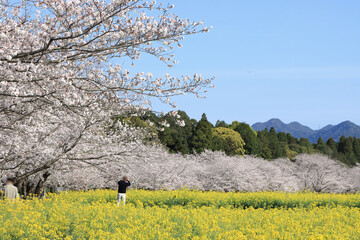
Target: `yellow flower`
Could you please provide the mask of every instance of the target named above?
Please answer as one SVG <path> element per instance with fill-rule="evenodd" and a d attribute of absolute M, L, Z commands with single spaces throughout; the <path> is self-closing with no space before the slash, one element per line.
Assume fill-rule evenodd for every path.
<path fill-rule="evenodd" d="M 165 191 L 151 191 L 137 190 L 129 191 L 127 198 L 127 205 L 120 207 L 116 207 L 116 192 L 107 190 L 71 192 L 67 194 L 50 194 L 47 199 L 41 200 L 36 199 L 14 202 L 0 201 L 0 239 L 357 239 L 360 234 L 360 225 L 357 220 L 360 216 L 360 194 L 319 194 L 307 192 L 297 193 L 270 192 L 248 193 L 234 193 L 204 192 L 187 190 Z"/>

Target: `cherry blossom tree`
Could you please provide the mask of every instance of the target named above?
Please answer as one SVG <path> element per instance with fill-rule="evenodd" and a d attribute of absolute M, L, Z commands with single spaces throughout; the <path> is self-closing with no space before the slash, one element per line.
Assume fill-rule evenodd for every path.
<path fill-rule="evenodd" d="M 99 188 L 111 187 L 116 189 L 116 182 L 124 175 L 130 176 L 132 180 L 132 188 L 155 190 L 163 189 L 170 190 L 184 188 L 230 192 L 229 191 L 281 191 L 294 192 L 299 191 L 334 192 L 341 193 L 359 191 L 359 166 L 350 168 L 322 155 L 299 155 L 295 161 L 287 159 L 278 159 L 271 161 L 251 156 L 227 156 L 221 152 L 206 151 L 202 154 L 192 155 L 171 154 L 163 148 L 154 146 L 144 146 L 135 154 L 130 154 L 123 159 L 123 164 L 114 164 L 110 162 L 103 166 L 108 170 L 106 172 L 87 167 L 85 172 L 78 170 L 75 175 L 68 171 L 55 177 L 56 182 L 51 178 L 50 183 L 74 189 Z"/>
<path fill-rule="evenodd" d="M 77 167 L 91 166 L 96 168 L 110 161 L 119 161 L 122 155 L 135 151 L 142 142 L 145 132 L 114 121 L 112 116 L 121 115 L 135 115 L 150 109 L 152 100 L 156 98 L 165 103 L 175 107 L 172 97 L 189 93 L 199 96 L 211 85 L 212 79 L 204 78 L 200 75 L 175 77 L 168 74 L 161 76 L 154 76 L 150 73 L 137 72 L 133 73 L 117 62 L 121 59 L 128 59 L 135 64 L 142 54 L 148 54 L 171 67 L 177 63 L 172 52 L 175 47 L 181 47 L 181 41 L 185 36 L 208 31 L 208 27 L 202 27 L 202 22 L 194 22 L 179 17 L 172 13 L 173 5 L 158 4 L 154 1 L 134 0 L 26 0 L 14 1 L 0 0 L 0 175 L 15 175 L 18 186 L 25 192 L 38 192 L 46 180 L 59 169 L 63 172 L 72 171 Z"/>
<path fill-rule="evenodd" d="M 350 173 L 354 171 L 357 167 L 353 168 L 348 167 L 340 161 L 331 159 L 325 155 L 315 154 L 313 155 L 301 155 L 296 158 L 295 168 L 293 171 L 301 180 L 301 189 L 309 190 L 317 192 L 347 192 L 354 188 L 354 184 L 348 177 Z"/>
<path fill-rule="evenodd" d="M 359 188 L 359 166 L 351 168 L 341 163 L 326 156 L 318 154 L 310 155 L 299 155 L 294 161 L 287 159 L 278 159 L 270 161 L 264 159 L 251 156 L 227 156 L 221 152 L 216 152 L 206 151 L 202 154 L 185 156 L 168 154 L 159 149 L 156 150 L 162 152 L 162 157 L 152 153 L 151 156 L 157 156 L 149 159 L 144 164 L 130 173 L 134 176 L 141 176 L 141 181 L 139 181 L 137 187 L 144 187 L 150 189 L 176 189 L 184 187 L 203 190 L 230 191 L 282 191 L 293 192 L 298 191 L 335 192 L 340 193 L 357 191 Z M 162 183 L 160 179 L 165 179 Z"/>
<path fill-rule="evenodd" d="M 353 192 L 351 193 L 359 192 L 360 190 L 360 166 L 358 163 L 355 167 L 351 168 L 347 175 L 348 180 L 351 184 L 350 188 L 348 188 L 346 192 Z"/>

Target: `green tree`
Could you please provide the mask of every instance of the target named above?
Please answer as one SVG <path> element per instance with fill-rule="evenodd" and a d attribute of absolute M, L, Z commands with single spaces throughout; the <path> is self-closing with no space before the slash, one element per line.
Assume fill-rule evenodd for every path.
<path fill-rule="evenodd" d="M 233 121 L 229 126 L 229 128 L 233 129 L 234 130 L 235 130 L 237 126 L 241 124 L 239 121 Z"/>
<path fill-rule="evenodd" d="M 360 139 L 358 139 L 354 138 L 353 143 L 353 149 L 356 159 L 357 162 L 360 162 Z"/>
<path fill-rule="evenodd" d="M 313 148 L 310 142 L 307 138 L 302 138 L 304 137 L 300 138 L 299 143 L 301 151 L 301 153 L 313 153 Z"/>
<path fill-rule="evenodd" d="M 320 150 L 318 151 L 323 152 L 325 145 L 325 144 L 322 138 L 320 137 L 319 137 L 316 144 L 314 145 L 315 147 L 315 149 Z"/>
<path fill-rule="evenodd" d="M 251 126 L 245 123 L 238 123 L 234 130 L 239 133 L 245 142 L 245 154 L 250 155 L 259 155 L 261 152 L 261 144 L 259 139 L 257 138 L 256 133 L 251 127 Z"/>
<path fill-rule="evenodd" d="M 211 124 L 207 119 L 206 115 L 204 112 L 201 119 L 196 126 L 193 133 L 192 142 L 191 140 L 193 150 L 197 153 L 205 152 L 203 151 L 206 149 L 212 149 L 212 141 L 213 137 L 212 128 L 213 128 Z"/>
<path fill-rule="evenodd" d="M 289 150 L 292 151 L 291 154 L 287 154 L 291 156 L 289 158 L 291 159 L 299 153 L 303 152 L 301 150 L 300 144 L 299 146 L 298 140 L 289 133 L 286 134 L 287 137 Z"/>
<path fill-rule="evenodd" d="M 347 160 L 351 165 L 354 165 L 356 162 L 356 158 L 355 154 L 353 150 L 353 141 L 352 137 L 348 137 L 345 142 L 344 147 L 344 153 Z"/>
<path fill-rule="evenodd" d="M 272 126 L 271 128 L 268 135 L 269 148 L 271 151 L 272 159 L 276 159 L 277 158 L 282 157 L 280 146 L 276 131 L 275 130 Z"/>
<path fill-rule="evenodd" d="M 218 127 L 227 127 L 230 125 L 226 124 L 226 122 L 221 120 L 222 121 L 218 120 L 217 121 L 215 125 L 216 129 Z"/>
<path fill-rule="evenodd" d="M 353 141 L 351 137 L 348 137 L 345 141 L 344 147 L 344 151 L 345 155 L 349 156 L 352 152 L 353 154 Z"/>
<path fill-rule="evenodd" d="M 343 134 L 343 136 L 341 136 L 338 144 L 338 152 L 341 153 L 345 154 L 345 146 L 346 138 Z"/>
<path fill-rule="evenodd" d="M 159 136 L 161 143 L 168 147 L 171 152 L 180 152 L 185 154 L 191 153 L 190 141 L 192 136 L 193 126 L 192 121 L 184 111 L 178 111 L 179 118 L 175 118 L 168 113 L 164 117 L 159 120 L 160 121 L 166 120 L 170 126 L 163 129 L 165 130 L 159 132 Z M 176 122 L 180 120 L 185 122 L 185 126 L 181 126 Z"/>
<path fill-rule="evenodd" d="M 338 152 L 337 148 L 336 143 L 332 137 L 330 137 L 327 141 L 326 143 L 330 148 L 333 152 L 334 153 L 336 154 Z"/>
<path fill-rule="evenodd" d="M 264 147 L 268 147 L 268 135 L 269 133 L 267 128 L 263 129 L 265 130 L 259 131 L 258 130 L 257 136 L 263 148 Z"/>
<path fill-rule="evenodd" d="M 170 151 L 171 152 L 177 153 L 178 152 L 185 154 L 189 153 L 190 151 L 188 143 L 186 139 L 187 138 L 185 138 L 179 134 L 179 132 L 174 129 L 170 128 L 166 128 L 163 132 L 159 132 L 161 133 L 161 143 L 165 145 Z"/>
<path fill-rule="evenodd" d="M 261 144 L 261 157 L 265 158 L 266 159 L 272 159 L 272 153 L 270 148 L 269 147 L 269 142 L 268 138 L 269 133 L 267 128 L 263 129 L 265 130 L 259 131 L 258 131 L 257 135 L 258 139 Z"/>
<path fill-rule="evenodd" d="M 262 157 L 266 159 L 273 159 L 272 154 L 272 152 L 270 148 L 269 147 L 265 147 L 262 149 L 261 156 Z"/>
<path fill-rule="evenodd" d="M 288 141 L 286 133 L 282 132 L 279 132 L 277 135 L 279 142 L 282 142 L 287 143 Z"/>
<path fill-rule="evenodd" d="M 231 129 L 222 127 L 218 127 L 213 129 L 213 135 L 214 139 L 213 142 L 214 150 L 224 150 L 227 155 L 244 155 L 245 151 L 244 147 L 245 143 L 240 134 L 237 132 Z"/>
<path fill-rule="evenodd" d="M 326 155 L 332 156 L 333 154 L 333 152 L 331 148 L 325 143 L 321 137 L 319 137 L 317 142 L 318 143 L 314 144 L 314 148 L 320 152 Z"/>
<path fill-rule="evenodd" d="M 297 141 L 298 140 L 289 133 L 285 134 L 287 135 L 288 144 L 290 145 L 294 145 L 298 144 Z"/>

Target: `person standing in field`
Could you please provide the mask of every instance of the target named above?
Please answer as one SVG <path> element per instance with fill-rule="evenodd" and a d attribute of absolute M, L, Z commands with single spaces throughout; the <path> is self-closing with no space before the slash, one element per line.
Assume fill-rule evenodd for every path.
<path fill-rule="evenodd" d="M 5 194 L 5 198 L 10 200 L 13 201 L 17 198 L 19 197 L 18 188 L 13 185 L 14 181 L 14 179 L 12 178 L 7 178 L 6 183 L 4 194 Z"/>
<path fill-rule="evenodd" d="M 118 182 L 118 191 L 117 202 L 117 206 L 119 206 L 121 201 L 123 201 L 124 206 L 126 202 L 126 190 L 131 184 L 129 178 L 124 176 L 123 179 Z"/>

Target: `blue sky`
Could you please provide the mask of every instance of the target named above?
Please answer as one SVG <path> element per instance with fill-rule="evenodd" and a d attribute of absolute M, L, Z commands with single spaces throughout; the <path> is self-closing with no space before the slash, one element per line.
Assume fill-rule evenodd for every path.
<path fill-rule="evenodd" d="M 176 58 L 180 63 L 170 69 L 161 64 L 154 64 L 154 58 L 144 57 L 136 65 L 136 70 L 158 74 L 170 73 L 174 75 L 182 75 L 200 73 L 207 77 L 216 76 L 215 89 L 210 89 L 206 99 L 198 99 L 190 95 L 175 99 L 180 109 L 186 111 L 190 117 L 198 119 L 204 111 L 207 115 L 209 120 L 214 123 L 219 119 L 230 123 L 234 120 L 243 121 L 250 124 L 276 117 L 286 122 L 298 121 L 315 129 L 347 120 L 360 124 L 360 114 L 359 109 L 360 93 L 360 1 L 306 0 L 297 1 L 287 0 L 264 1 L 256 0 L 173 0 L 175 7 L 174 12 L 181 17 L 205 21 L 205 25 L 214 27 L 209 33 L 190 36 L 185 39 L 182 48 L 175 51 Z M 154 109 L 168 111 L 168 107 L 155 102 Z"/>

